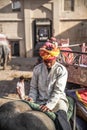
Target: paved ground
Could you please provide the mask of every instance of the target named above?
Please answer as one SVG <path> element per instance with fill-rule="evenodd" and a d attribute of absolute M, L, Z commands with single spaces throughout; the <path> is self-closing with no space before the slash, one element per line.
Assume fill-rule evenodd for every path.
<path fill-rule="evenodd" d="M 33 57 L 35 58 L 27 58 L 13 57 L 6 70 L 2 70 L 2 68 L 0 65 L 0 104 L 1 104 L 10 100 L 17 99 L 18 99 L 18 95 L 17 97 L 15 89 L 16 85 L 16 84 L 20 76 L 23 75 L 25 78 L 25 86 L 26 96 L 28 95 L 29 89 L 29 85 L 32 74 L 32 71 L 37 59 L 38 58 Z"/>

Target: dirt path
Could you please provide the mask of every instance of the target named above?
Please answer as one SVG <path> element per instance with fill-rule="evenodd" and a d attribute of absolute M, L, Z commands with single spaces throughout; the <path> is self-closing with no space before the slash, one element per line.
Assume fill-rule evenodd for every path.
<path fill-rule="evenodd" d="M 25 86 L 26 96 L 28 96 L 29 89 L 29 85 L 32 74 L 32 71 L 37 59 L 38 58 L 27 58 L 13 57 L 6 70 L 2 70 L 2 68 L 0 65 L 0 104 L 1 104 L 7 101 L 15 99 L 19 99 L 17 95 L 16 96 L 16 92 L 15 90 L 16 84 L 20 76 L 23 75 L 25 78 Z"/>

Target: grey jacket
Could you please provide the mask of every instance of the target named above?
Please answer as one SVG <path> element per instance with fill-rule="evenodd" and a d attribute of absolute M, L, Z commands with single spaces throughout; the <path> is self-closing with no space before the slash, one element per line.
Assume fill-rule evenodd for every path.
<path fill-rule="evenodd" d="M 46 106 L 52 110 L 53 109 L 54 109 L 60 99 L 65 101 L 66 103 L 67 101 L 67 99 L 65 94 L 65 90 L 67 79 L 68 74 L 66 68 L 62 65 L 60 63 L 56 62 L 52 67 L 50 72 L 48 74 L 48 71 L 46 65 L 43 63 L 40 64 L 36 66 L 35 67 L 33 71 L 33 75 L 30 83 L 30 88 L 29 97 L 33 98 L 33 100 L 37 103 L 41 104 L 45 104 Z"/>

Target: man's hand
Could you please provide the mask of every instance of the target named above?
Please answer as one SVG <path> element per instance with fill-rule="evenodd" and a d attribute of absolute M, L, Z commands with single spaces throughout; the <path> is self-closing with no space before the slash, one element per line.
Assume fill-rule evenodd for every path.
<path fill-rule="evenodd" d="M 33 102 L 35 101 L 31 98 L 29 97 L 24 100 L 26 100 L 32 102 Z"/>
<path fill-rule="evenodd" d="M 43 105 L 41 105 L 40 108 L 43 112 L 50 111 L 51 111 L 47 106 Z"/>

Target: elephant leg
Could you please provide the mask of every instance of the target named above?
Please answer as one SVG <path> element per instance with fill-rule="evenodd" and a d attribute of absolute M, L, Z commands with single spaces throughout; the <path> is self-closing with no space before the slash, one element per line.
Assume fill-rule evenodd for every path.
<path fill-rule="evenodd" d="M 0 66 L 2 64 L 2 60 L 3 52 L 2 46 L 0 46 Z"/>
<path fill-rule="evenodd" d="M 0 54 L 0 64 L 1 66 L 2 57 Z"/>
<path fill-rule="evenodd" d="M 3 70 L 5 70 L 6 69 L 8 56 L 6 54 L 3 59 Z"/>
<path fill-rule="evenodd" d="M 7 64 L 8 60 L 8 56 L 9 52 L 8 46 L 4 45 L 3 47 L 2 45 L 2 52 L 3 56 L 2 54 L 3 62 L 3 68 L 5 71 Z"/>

